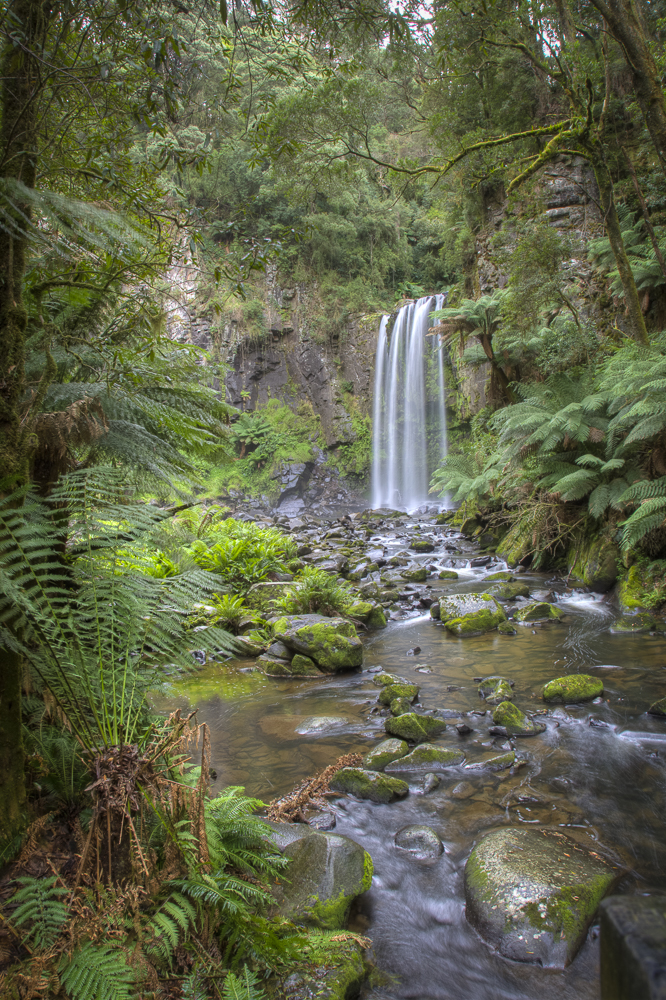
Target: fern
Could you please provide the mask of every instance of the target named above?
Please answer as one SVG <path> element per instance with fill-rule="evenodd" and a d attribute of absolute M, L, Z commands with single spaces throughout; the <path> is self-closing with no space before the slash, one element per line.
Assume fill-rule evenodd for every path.
<path fill-rule="evenodd" d="M 625 550 L 633 547 L 651 531 L 663 525 L 666 520 L 666 476 L 654 481 L 643 481 L 635 484 L 624 493 L 621 499 L 625 502 L 638 502 L 639 506 L 622 524 L 622 546 Z"/>
<path fill-rule="evenodd" d="M 155 913 L 151 916 L 145 931 L 147 938 L 146 949 L 148 953 L 160 958 L 167 966 L 171 963 L 175 949 L 182 943 L 188 939 L 195 923 L 197 912 L 195 908 L 183 894 L 179 892 L 170 891 L 167 897 L 161 903 Z"/>
<path fill-rule="evenodd" d="M 459 502 L 485 499 L 493 493 L 495 484 L 500 477 L 501 471 L 497 466 L 497 455 L 493 454 L 485 464 L 481 463 L 476 456 L 458 454 L 456 455 L 447 455 L 433 475 L 429 491 L 443 497 L 448 493 L 453 502 Z"/>
<path fill-rule="evenodd" d="M 123 953 L 118 949 L 86 942 L 79 947 L 70 958 L 66 955 L 62 956 L 59 965 L 60 982 L 71 1000 L 133 1000 L 134 995 L 135 976 L 133 970 L 127 965 Z"/>
<path fill-rule="evenodd" d="M 15 880 L 22 886 L 12 897 L 11 901 L 18 904 L 12 916 L 12 924 L 17 928 L 25 928 L 23 941 L 34 950 L 47 950 L 53 945 L 65 926 L 69 916 L 68 908 L 61 900 L 68 892 L 67 888 L 56 886 L 57 877 L 40 879 L 27 876 L 23 876 Z"/>
<path fill-rule="evenodd" d="M 249 970 L 246 964 L 240 974 L 229 973 L 225 980 L 223 992 L 223 1000 L 265 1000 L 265 994 L 263 990 L 259 989 L 259 981 L 257 975 Z"/>

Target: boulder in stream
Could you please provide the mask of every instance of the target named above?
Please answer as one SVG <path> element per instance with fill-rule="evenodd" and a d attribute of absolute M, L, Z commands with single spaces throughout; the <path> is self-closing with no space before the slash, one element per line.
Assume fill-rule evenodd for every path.
<path fill-rule="evenodd" d="M 403 684 L 407 684 L 409 683 L 407 679 L 398 675 L 393 674 L 386 672 L 382 672 L 372 677 L 372 683 L 376 686 L 383 687 L 388 685 Z"/>
<path fill-rule="evenodd" d="M 409 750 L 408 744 L 405 741 L 397 739 L 388 739 L 383 741 L 372 750 L 367 753 L 363 759 L 364 768 L 368 770 L 380 771 L 384 769 L 386 765 L 408 754 Z"/>
<path fill-rule="evenodd" d="M 410 825 L 402 828 L 395 833 L 394 842 L 396 847 L 407 852 L 419 860 L 432 860 L 437 858 L 443 853 L 444 849 L 440 836 L 432 828 L 424 825 Z"/>
<path fill-rule="evenodd" d="M 424 742 L 430 738 L 439 734 L 447 728 L 444 720 L 429 716 L 425 716 L 410 712 L 401 715 L 395 718 L 386 719 L 384 726 L 386 733 L 416 743 Z"/>
<path fill-rule="evenodd" d="M 306 656 L 299 654 L 295 654 L 292 659 L 290 664 L 291 674 L 294 676 L 321 676 L 321 673 L 312 659 Z"/>
<path fill-rule="evenodd" d="M 546 727 L 544 723 L 536 722 L 529 718 L 515 705 L 507 700 L 497 706 L 493 712 L 493 723 L 504 728 L 508 736 L 527 737 L 537 735 L 543 732 Z"/>
<path fill-rule="evenodd" d="M 466 770 L 476 771 L 485 770 L 496 772 L 509 768 L 515 765 L 517 761 L 516 753 L 513 750 L 506 753 L 486 759 L 482 761 L 469 764 L 466 765 Z"/>
<path fill-rule="evenodd" d="M 575 704 L 589 701 L 603 694 L 603 683 L 601 679 L 585 674 L 573 674 L 554 679 L 545 685 L 543 691 L 543 697 L 545 701 L 550 702 Z"/>
<path fill-rule="evenodd" d="M 654 630 L 656 622 L 652 615 L 646 612 L 640 612 L 633 614 L 626 614 L 615 620 L 610 627 L 611 634 L 642 634 Z"/>
<path fill-rule="evenodd" d="M 459 575 L 456 571 L 450 570 L 440 570 L 437 577 L 441 580 L 458 580 Z"/>
<path fill-rule="evenodd" d="M 564 615 L 562 610 L 547 602 L 543 601 L 534 601 L 517 610 L 514 616 L 516 620 L 522 623 L 530 623 L 540 621 L 558 621 L 562 619 Z"/>
<path fill-rule="evenodd" d="M 499 675 L 491 675 L 480 682 L 478 688 L 479 695 L 490 704 L 498 704 L 504 701 L 508 701 L 512 700 L 513 696 L 512 688 L 513 682 L 506 678 Z"/>
<path fill-rule="evenodd" d="M 425 566 L 416 562 L 412 562 L 402 568 L 399 573 L 399 576 L 404 580 L 412 582 L 425 582 L 427 577 L 427 571 Z"/>
<path fill-rule="evenodd" d="M 297 616 L 285 616 L 273 621 L 275 637 L 294 653 L 299 653 L 312 659 L 323 672 L 332 673 L 361 666 L 363 659 L 363 646 L 352 623 L 340 618 L 331 618 L 313 614 Z"/>
<path fill-rule="evenodd" d="M 464 760 L 464 755 L 461 751 L 447 749 L 430 744 L 423 743 L 417 746 L 411 753 L 393 761 L 386 766 L 387 772 L 412 771 L 427 771 L 431 772 L 443 770 L 449 767 L 461 764 Z"/>
<path fill-rule="evenodd" d="M 429 553 L 434 551 L 434 544 L 428 539 L 420 537 L 413 537 L 409 543 L 409 548 L 416 552 L 425 553 Z"/>
<path fill-rule="evenodd" d="M 508 828 L 491 832 L 476 845 L 467 862 L 464 876 L 467 918 L 477 931 L 505 957 L 517 961 L 539 963 L 548 968 L 563 968 L 572 961 L 584 939 L 589 925 L 601 900 L 617 881 L 622 872 L 595 853 L 558 831 L 547 828 L 537 830 Z"/>
<path fill-rule="evenodd" d="M 389 705 L 396 698 L 407 698 L 410 702 L 414 702 L 418 696 L 420 689 L 419 685 L 406 683 L 399 683 L 397 684 L 391 684 L 383 686 L 378 698 L 379 703 L 383 705 Z"/>
<path fill-rule="evenodd" d="M 439 603 L 439 617 L 449 631 L 461 637 L 478 635 L 496 629 L 500 622 L 506 621 L 506 614 L 495 598 L 489 594 L 463 594 L 441 597 Z"/>
<path fill-rule="evenodd" d="M 270 888 L 277 902 L 274 913 L 298 923 L 330 930 L 345 928 L 352 901 L 370 887 L 373 871 L 372 860 L 359 844 L 349 838 L 335 834 L 315 831 L 305 824 L 276 824 L 271 824 L 275 832 L 271 839 L 290 862 L 285 872 L 285 880 Z M 291 829 L 286 837 L 280 827 L 302 826 L 303 834 Z"/>
<path fill-rule="evenodd" d="M 392 700 L 389 705 L 390 711 L 393 716 L 398 716 L 408 714 L 412 712 L 412 704 L 410 700 L 404 697 L 397 697 Z"/>
<path fill-rule="evenodd" d="M 666 717 L 666 697 L 663 697 L 652 704 L 648 710 L 648 714 L 659 717 Z"/>
<path fill-rule="evenodd" d="M 506 582 L 496 584 L 491 588 L 489 592 L 500 601 L 510 602 L 520 598 L 527 598 L 530 594 L 530 589 L 528 585 L 523 583 L 517 582 L 512 583 Z"/>
<path fill-rule="evenodd" d="M 328 783 L 331 790 L 353 795 L 357 797 L 379 803 L 387 803 L 406 796 L 409 790 L 408 784 L 400 779 L 389 777 L 378 771 L 352 767 L 346 767 L 336 772 Z"/>
<path fill-rule="evenodd" d="M 517 634 L 517 630 L 510 621 L 500 622 L 497 630 L 500 635 L 514 636 Z"/>

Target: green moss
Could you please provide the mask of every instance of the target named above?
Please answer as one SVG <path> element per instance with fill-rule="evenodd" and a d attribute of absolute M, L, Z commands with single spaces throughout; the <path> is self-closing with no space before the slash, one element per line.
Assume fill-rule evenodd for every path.
<path fill-rule="evenodd" d="M 387 623 L 386 615 L 381 607 L 377 605 L 374 605 L 370 614 L 365 621 L 369 628 L 382 628 L 386 627 Z"/>
<path fill-rule="evenodd" d="M 390 771 L 439 769 L 445 767 L 460 765 L 464 759 L 464 755 L 461 751 L 446 749 L 429 744 L 420 744 L 412 752 L 387 766 Z"/>
<path fill-rule="evenodd" d="M 492 704 L 497 704 L 506 700 L 512 700 L 513 695 L 511 682 L 506 678 L 496 675 L 485 678 L 479 683 L 478 692 L 485 700 Z"/>
<path fill-rule="evenodd" d="M 483 609 L 458 618 L 449 619 L 445 624 L 446 629 L 455 635 L 462 637 L 475 636 L 495 629 L 505 616 L 490 610 Z"/>
<path fill-rule="evenodd" d="M 374 867 L 372 859 L 368 852 L 364 852 L 364 871 L 362 885 L 362 892 L 369 890 L 371 886 L 374 871 Z"/>
<path fill-rule="evenodd" d="M 506 601 L 512 601 L 520 597 L 529 597 L 530 589 L 527 584 L 519 583 L 498 583 L 491 588 L 491 593 L 498 599 Z"/>
<path fill-rule="evenodd" d="M 500 571 L 495 573 L 487 575 L 484 579 L 486 581 L 494 581 L 511 582 L 515 582 L 515 578 L 510 572 L 506 571 Z"/>
<path fill-rule="evenodd" d="M 532 736 L 544 731 L 545 727 L 543 723 L 536 724 L 525 715 L 519 708 L 509 701 L 502 701 L 493 712 L 493 724 L 506 728 L 508 735 L 523 736 Z"/>
<path fill-rule="evenodd" d="M 666 717 L 666 696 L 656 701 L 652 704 L 648 710 L 648 714 L 650 714 L 659 717 Z"/>
<path fill-rule="evenodd" d="M 410 540 L 409 544 L 409 548 L 416 552 L 427 553 L 434 551 L 434 546 L 432 542 L 427 539 L 416 537 Z"/>
<path fill-rule="evenodd" d="M 420 566 L 412 568 L 405 567 L 399 571 L 401 578 L 410 582 L 425 582 L 427 575 L 426 567 Z"/>
<path fill-rule="evenodd" d="M 332 930 L 345 929 L 352 901 L 355 897 L 347 897 L 342 890 L 336 899 L 323 901 L 316 897 L 311 905 L 305 908 L 304 911 L 313 923 L 325 930 Z"/>
<path fill-rule="evenodd" d="M 391 684 L 383 686 L 378 698 L 379 703 L 386 706 L 390 704 L 394 699 L 399 698 L 407 699 L 412 702 L 418 697 L 420 687 L 415 684 L 402 683 L 398 684 Z"/>
<path fill-rule="evenodd" d="M 434 718 L 430 716 L 422 716 L 412 712 L 397 717 L 385 720 L 384 727 L 386 732 L 409 741 L 419 743 L 446 730 L 446 724 L 443 720 Z"/>
<path fill-rule="evenodd" d="M 508 621 L 504 622 L 500 622 L 498 626 L 498 633 L 502 635 L 510 635 L 512 636 L 517 634 L 517 631 L 512 624 Z"/>
<path fill-rule="evenodd" d="M 441 570 L 438 575 L 439 580 L 456 580 L 460 577 L 457 572 L 450 570 Z"/>
<path fill-rule="evenodd" d="M 296 676 L 322 676 L 311 658 L 299 654 L 295 654 L 291 662 L 290 666 L 292 674 Z"/>
<path fill-rule="evenodd" d="M 400 697 L 392 700 L 389 706 L 392 715 L 397 717 L 398 716 L 411 713 L 412 709 L 412 703 L 406 698 Z"/>
<path fill-rule="evenodd" d="M 404 678 L 387 672 L 383 672 L 375 675 L 372 679 L 372 683 L 376 686 L 383 687 L 388 685 L 405 684 L 409 682 Z"/>
<path fill-rule="evenodd" d="M 437 601 L 431 605 L 430 610 L 430 617 L 434 620 L 440 620 L 441 614 L 440 603 Z"/>
<path fill-rule="evenodd" d="M 558 621 L 563 618 L 564 614 L 560 609 L 547 602 L 539 602 L 535 601 L 522 608 L 517 611 L 514 616 L 517 621 L 524 623 L 547 620 L 554 620 Z"/>
<path fill-rule="evenodd" d="M 406 755 L 409 749 L 408 745 L 405 741 L 396 739 L 383 740 L 377 747 L 365 754 L 364 761 L 364 769 L 382 771 L 387 764 Z"/>
<path fill-rule="evenodd" d="M 589 701 L 603 694 L 603 683 L 600 679 L 584 674 L 575 674 L 556 678 L 544 686 L 543 693 L 543 699 L 548 702 L 575 703 Z"/>
<path fill-rule="evenodd" d="M 346 767 L 335 773 L 329 783 L 331 790 L 354 795 L 360 798 L 380 803 L 388 803 L 397 798 L 402 798 L 407 795 L 409 788 L 407 784 L 399 779 L 391 778 L 384 774 L 376 771 L 366 771 L 360 768 Z"/>

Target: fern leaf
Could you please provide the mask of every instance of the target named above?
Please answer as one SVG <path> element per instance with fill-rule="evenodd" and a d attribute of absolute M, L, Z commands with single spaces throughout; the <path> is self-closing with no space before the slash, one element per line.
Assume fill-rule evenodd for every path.
<path fill-rule="evenodd" d="M 59 964 L 60 983 L 72 1000 L 133 1000 L 135 977 L 132 969 L 127 964 L 121 951 L 102 945 L 95 945 L 87 941 L 75 951 L 70 960 L 65 954 Z"/>
<path fill-rule="evenodd" d="M 33 949 L 45 950 L 52 946 L 64 927 L 69 915 L 67 907 L 60 899 L 69 892 L 66 888 L 56 886 L 57 877 L 41 879 L 25 876 L 16 880 L 22 887 L 12 896 L 12 902 L 19 903 L 12 918 L 13 925 L 18 928 L 24 928 L 23 941 L 30 944 Z"/>
<path fill-rule="evenodd" d="M 223 1000 L 265 1000 L 265 992 L 259 988 L 259 981 L 257 975 L 249 970 L 245 965 L 241 974 L 237 975 L 233 973 L 229 973 L 225 981 L 223 993 Z"/>

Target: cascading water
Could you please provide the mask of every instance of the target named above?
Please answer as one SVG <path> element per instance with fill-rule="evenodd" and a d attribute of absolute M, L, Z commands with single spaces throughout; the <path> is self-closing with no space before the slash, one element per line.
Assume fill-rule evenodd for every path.
<path fill-rule="evenodd" d="M 388 328 L 389 316 L 382 316 L 376 354 L 373 419 L 372 505 L 374 509 L 384 506 L 413 509 L 427 499 L 429 476 L 437 462 L 446 454 L 447 443 L 443 356 L 437 337 L 427 338 L 431 312 L 444 306 L 445 295 L 423 297 L 400 308 L 390 334 Z M 435 460 L 429 462 L 429 449 Z"/>

